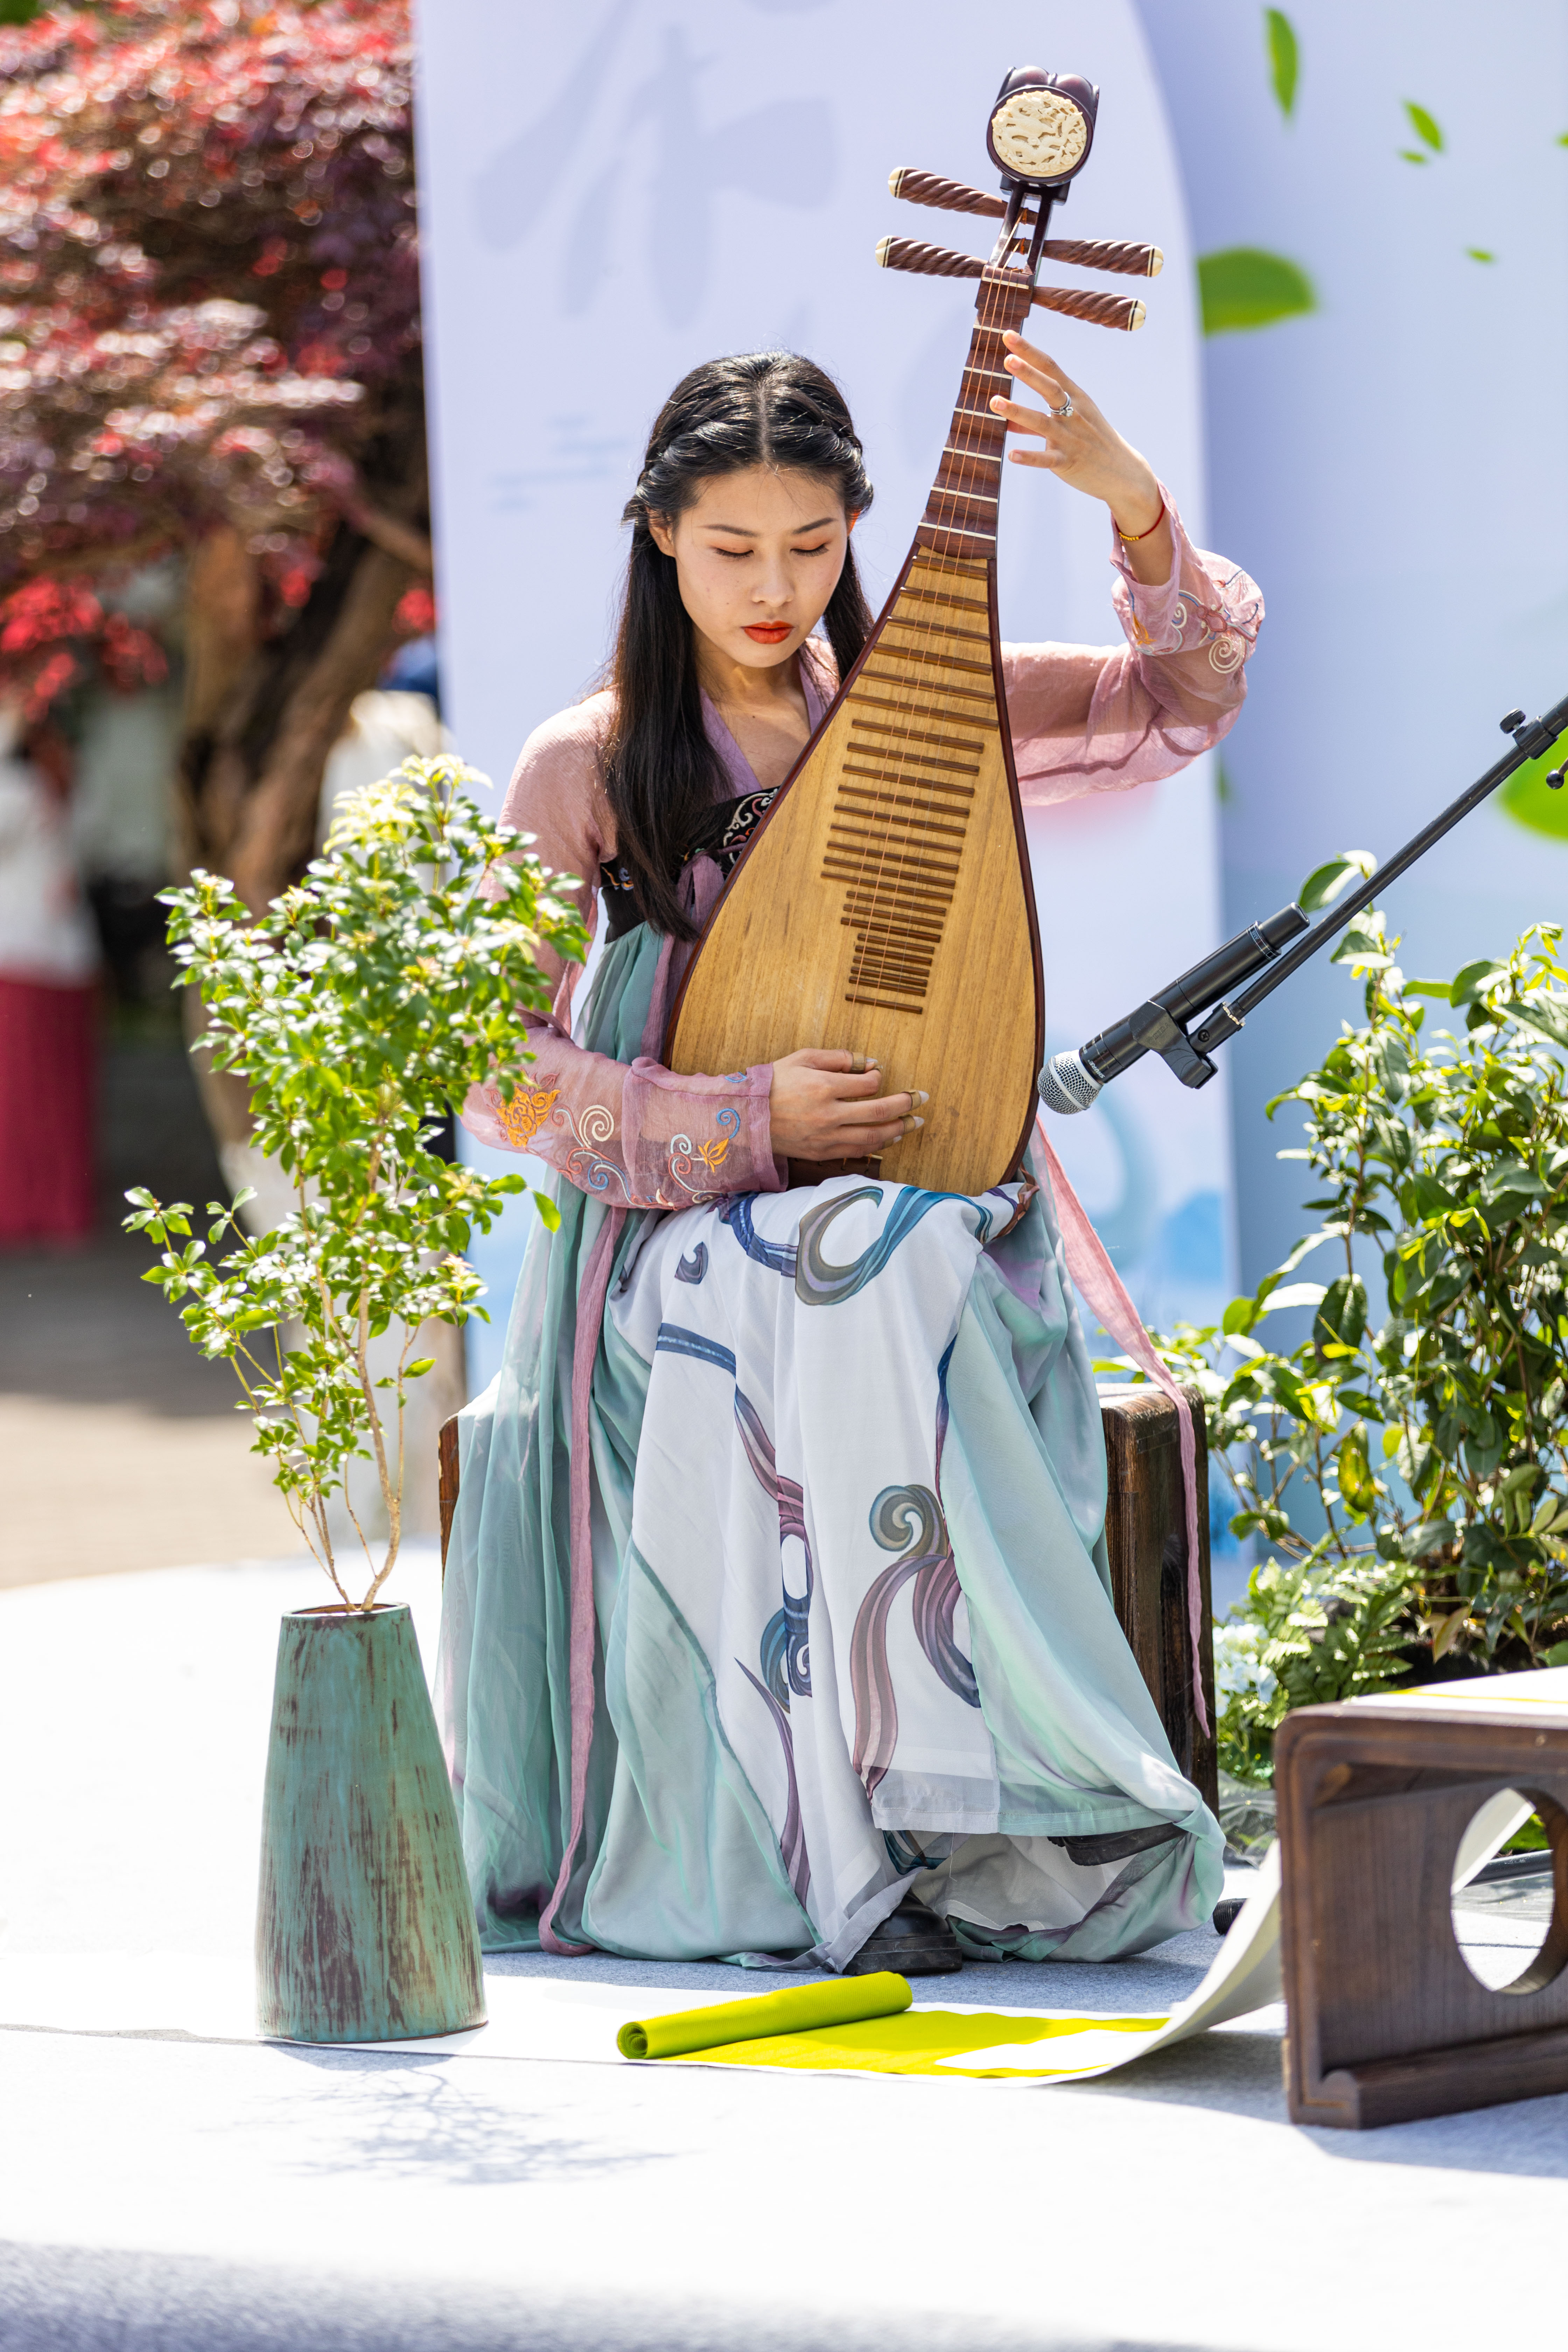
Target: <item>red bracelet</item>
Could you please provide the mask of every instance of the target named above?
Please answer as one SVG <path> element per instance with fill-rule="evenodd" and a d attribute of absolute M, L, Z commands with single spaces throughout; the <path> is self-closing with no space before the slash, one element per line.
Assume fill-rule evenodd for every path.
<path fill-rule="evenodd" d="M 1167 510 L 1162 496 L 1160 509 L 1154 521 L 1144 533 L 1131 535 L 1122 532 L 1117 524 L 1118 534 L 1124 544 L 1133 544 L 1151 535 L 1165 519 Z"/>

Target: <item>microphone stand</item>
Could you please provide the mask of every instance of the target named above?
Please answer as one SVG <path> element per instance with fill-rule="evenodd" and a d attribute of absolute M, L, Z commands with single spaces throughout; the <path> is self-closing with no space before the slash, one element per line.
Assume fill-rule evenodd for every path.
<path fill-rule="evenodd" d="M 1541 718 L 1527 721 L 1521 709 L 1510 711 L 1500 724 L 1513 739 L 1513 749 L 1314 925 L 1295 903 L 1227 942 L 1111 1028 L 1096 1035 L 1077 1051 L 1055 1055 L 1039 1076 L 1038 1092 L 1047 1108 L 1066 1114 L 1089 1108 L 1103 1086 L 1152 1050 L 1159 1054 L 1184 1086 L 1199 1089 L 1216 1074 L 1212 1051 L 1239 1031 L 1251 1012 L 1522 765 L 1550 751 L 1568 728 L 1568 696 Z M 1561 767 L 1546 779 L 1553 790 L 1563 785 Z M 1187 1025 L 1205 1011 L 1210 1017 L 1194 1031 Z"/>

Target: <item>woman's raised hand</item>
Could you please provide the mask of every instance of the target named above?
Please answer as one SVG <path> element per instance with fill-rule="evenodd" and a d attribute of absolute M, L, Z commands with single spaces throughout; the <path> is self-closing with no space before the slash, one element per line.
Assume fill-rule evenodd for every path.
<path fill-rule="evenodd" d="M 806 1048 L 774 1062 L 770 1101 L 771 1145 L 777 1157 L 816 1162 L 866 1158 L 889 1146 L 909 1130 L 923 1124 L 917 1108 L 928 1099 L 923 1092 L 879 1096 L 883 1073 L 848 1051 Z"/>
<path fill-rule="evenodd" d="M 1069 488 L 1106 502 L 1124 541 L 1128 563 L 1138 580 L 1154 585 L 1169 578 L 1173 548 L 1158 481 L 1149 463 L 1118 434 L 1087 393 L 1050 357 L 1011 331 L 1003 337 L 1008 353 L 1005 364 L 1019 384 L 1040 395 L 1046 410 L 998 396 L 992 398 L 991 410 L 1006 420 L 1009 433 L 1030 436 L 1041 446 L 1012 449 L 1014 463 L 1053 470 Z"/>

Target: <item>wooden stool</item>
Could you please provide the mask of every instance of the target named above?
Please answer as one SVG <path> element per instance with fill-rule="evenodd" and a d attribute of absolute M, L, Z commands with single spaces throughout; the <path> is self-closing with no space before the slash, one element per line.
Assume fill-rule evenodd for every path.
<path fill-rule="evenodd" d="M 1201 1729 L 1194 1704 L 1185 1517 L 1176 1407 L 1163 1391 L 1149 1385 L 1100 1390 L 1108 1464 L 1107 1550 L 1116 1613 L 1158 1709 L 1178 1766 L 1215 1812 L 1218 1803 L 1208 1521 L 1207 1465 L 1203 1401 L 1196 1387 L 1183 1391 L 1194 1412 L 1196 1434 L 1197 1517 L 1202 1617 L 1198 1633 L 1208 1731 Z"/>
<path fill-rule="evenodd" d="M 1568 1715 L 1500 1701 L 1495 1713 L 1472 1701 L 1462 1711 L 1404 1699 L 1301 1709 L 1287 1717 L 1276 1737 L 1275 1774 L 1282 1870 L 1282 1959 L 1288 2012 L 1287 2090 L 1291 2121 L 1355 2129 L 1568 2089 Z M 1511 1986 L 1493 1990 L 1472 1976 L 1454 1937 L 1450 1892 L 1460 1839 L 1481 1805 L 1510 1788 L 1537 1806 L 1550 1835 L 1555 1911 L 1542 1951 Z"/>
<path fill-rule="evenodd" d="M 1185 1524 L 1176 1407 L 1162 1391 L 1151 1386 L 1100 1391 L 1108 1463 L 1107 1542 L 1114 1605 L 1141 1671 L 1158 1707 L 1178 1765 L 1213 1810 L 1217 1810 L 1216 1751 L 1213 1735 L 1200 1729 L 1193 1699 Z M 1202 1618 L 1200 1642 L 1205 1702 L 1211 1727 L 1215 1712 L 1207 1512 L 1206 1452 L 1200 1441 L 1197 1453 Z M 439 1433 L 440 1526 L 443 1568 L 460 1482 L 456 1417 L 444 1423 Z M 1199 1391 L 1186 1390 L 1202 1438 L 1203 1408 Z"/>

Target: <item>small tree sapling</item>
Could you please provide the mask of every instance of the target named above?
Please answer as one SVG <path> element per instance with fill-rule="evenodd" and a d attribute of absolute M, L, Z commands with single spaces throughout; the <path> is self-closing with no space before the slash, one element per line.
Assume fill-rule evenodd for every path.
<path fill-rule="evenodd" d="M 574 908 L 518 836 L 486 818 L 464 787 L 485 781 L 453 758 L 407 761 L 394 776 L 342 801 L 324 854 L 254 923 L 229 880 L 198 870 L 188 887 L 164 893 L 180 984 L 199 989 L 208 1024 L 197 1046 L 249 1087 L 257 1143 L 290 1178 L 296 1205 L 274 1232 L 249 1236 L 237 1221 L 247 1194 L 209 1207 L 206 1240 L 193 1237 L 190 1203 L 163 1204 L 137 1187 L 126 1227 L 145 1233 L 162 1255 L 143 1278 L 163 1287 L 204 1355 L 233 1363 L 263 1453 L 294 1520 L 346 1606 L 369 1609 L 395 1566 L 401 1538 L 405 1390 L 431 1366 L 412 1355 L 420 1325 L 433 1317 L 459 1327 L 478 1312 L 482 1285 L 464 1255 L 473 1231 L 488 1232 L 509 1195 L 530 1191 L 547 1226 L 559 1222 L 553 1200 L 518 1174 L 489 1178 L 432 1150 L 443 1117 L 477 1082 L 495 1083 L 510 1101 L 527 1059 L 520 1013 L 547 1008 L 551 986 L 534 958 L 541 940 L 564 959 L 581 960 L 587 941 Z M 353 1511 L 370 1582 L 356 1602 L 334 1552 L 325 1506 L 353 1458 L 374 1459 L 391 1537 L 380 1565 Z M 374 1378 L 369 1346 L 395 1326 L 404 1334 L 395 1373 Z"/>

